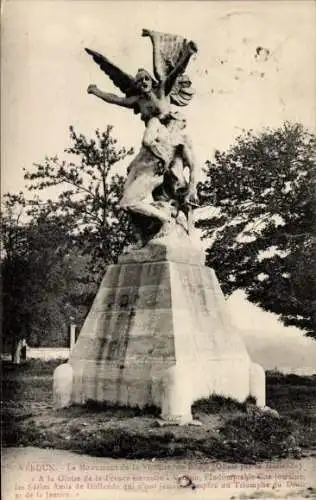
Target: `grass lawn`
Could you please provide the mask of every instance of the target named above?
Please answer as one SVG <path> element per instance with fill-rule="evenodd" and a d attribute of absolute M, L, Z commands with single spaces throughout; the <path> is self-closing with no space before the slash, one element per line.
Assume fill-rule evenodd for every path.
<path fill-rule="evenodd" d="M 183 426 L 159 427 L 156 421 L 159 411 L 153 407 L 144 410 L 92 404 L 59 410 L 54 409 L 52 403 L 52 378 L 54 369 L 61 361 L 42 362 L 38 360 L 29 360 L 25 365 L 14 366 L 8 362 L 3 364 L 2 446 L 32 446 L 65 449 L 97 456 L 136 458 L 171 457 L 184 458 L 206 458 L 245 463 L 255 463 L 262 460 L 291 456 L 297 458 L 308 455 L 316 455 L 316 376 L 306 377 L 267 373 L 267 404 L 279 412 L 280 417 L 260 411 L 250 402 L 240 404 L 235 401 L 217 396 L 196 402 L 193 406 L 193 416 L 204 424 L 200 427 Z"/>

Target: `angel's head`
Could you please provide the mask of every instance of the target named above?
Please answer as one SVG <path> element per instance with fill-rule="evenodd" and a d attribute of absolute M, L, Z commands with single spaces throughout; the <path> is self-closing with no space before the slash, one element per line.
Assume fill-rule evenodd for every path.
<path fill-rule="evenodd" d="M 154 82 L 150 74 L 144 69 L 142 68 L 138 69 L 138 70 L 135 78 L 137 87 L 144 93 L 148 93 L 152 90 Z"/>

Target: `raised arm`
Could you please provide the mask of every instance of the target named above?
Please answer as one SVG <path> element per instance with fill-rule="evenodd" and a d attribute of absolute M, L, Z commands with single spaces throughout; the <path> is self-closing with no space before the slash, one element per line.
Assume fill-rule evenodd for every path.
<path fill-rule="evenodd" d="M 192 55 L 196 53 L 198 49 L 196 45 L 192 40 L 187 45 L 185 52 L 172 71 L 168 74 L 164 83 L 164 87 L 166 94 L 169 94 L 175 82 L 177 77 L 184 72 L 187 66 Z"/>
<path fill-rule="evenodd" d="M 106 102 L 112 104 L 116 104 L 116 105 L 128 108 L 133 108 L 137 102 L 138 100 L 138 96 L 122 97 L 118 96 L 114 94 L 108 93 L 102 91 L 95 85 L 89 85 L 87 92 L 96 96 Z"/>

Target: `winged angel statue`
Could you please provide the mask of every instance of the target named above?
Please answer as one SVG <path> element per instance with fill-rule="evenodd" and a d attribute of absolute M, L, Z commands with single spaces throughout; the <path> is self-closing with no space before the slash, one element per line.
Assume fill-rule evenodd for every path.
<path fill-rule="evenodd" d="M 144 69 L 139 69 L 134 78 L 117 67 L 104 56 L 90 49 L 84 49 L 93 59 L 125 96 L 124 97 L 101 91 L 96 85 L 89 85 L 87 91 L 106 102 L 132 109 L 134 113 L 139 114 L 146 126 L 140 151 L 129 166 L 123 196 L 120 203 L 122 208 L 130 213 L 138 248 L 144 246 L 150 239 L 160 237 L 181 226 L 186 233 L 190 233 L 192 208 L 196 203 L 196 165 L 191 143 L 186 133 L 186 119 L 171 106 L 186 106 L 194 94 L 190 80 L 184 73 L 190 59 L 197 50 L 195 43 L 179 36 L 146 30 L 142 30 L 142 36 L 150 37 L 153 49 L 154 78 Z"/>

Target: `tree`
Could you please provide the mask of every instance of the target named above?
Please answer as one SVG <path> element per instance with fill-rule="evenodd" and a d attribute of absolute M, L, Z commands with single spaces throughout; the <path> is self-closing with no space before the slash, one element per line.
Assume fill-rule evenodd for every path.
<path fill-rule="evenodd" d="M 24 325 L 26 321 L 27 313 L 24 302 L 23 285 L 19 284 L 18 276 L 22 273 L 25 267 L 24 253 L 25 243 L 25 229 L 21 223 L 21 219 L 25 202 L 22 193 L 15 195 L 7 195 L 3 197 L 1 218 L 2 222 L 1 233 L 1 266 L 2 288 L 2 327 L 4 348 L 11 346 L 12 360 L 17 360 L 18 343 L 25 337 Z"/>
<path fill-rule="evenodd" d="M 1 261 L 3 301 L 3 330 L 5 343 L 11 345 L 13 359 L 22 338 L 34 345 L 67 345 L 67 326 L 70 314 L 80 319 L 80 310 L 76 311 L 72 304 L 72 297 L 78 286 L 78 272 L 74 265 L 77 259 L 71 252 L 67 251 L 68 229 L 62 219 L 46 217 L 42 210 L 39 218 L 25 221 L 23 214 L 26 204 L 22 194 L 17 195 L 4 195 L 2 214 L 2 255 Z"/>
<path fill-rule="evenodd" d="M 266 310 L 276 313 L 285 325 L 293 325 L 305 330 L 306 334 L 316 338 L 315 321 L 316 276 L 315 267 L 315 195 L 316 137 L 298 124 L 286 123 L 276 130 L 269 129 L 257 135 L 251 131 L 241 135 L 227 152 L 216 151 L 214 160 L 207 162 L 205 172 L 206 178 L 199 186 L 200 203 L 213 209 L 197 224 L 202 229 L 204 238 L 211 238 L 211 243 L 206 253 L 206 264 L 214 268 L 226 294 L 231 294 L 234 290 L 243 289 L 249 300 Z"/>
<path fill-rule="evenodd" d="M 107 264 L 114 263 L 126 243 L 131 237 L 127 215 L 120 209 L 118 203 L 122 194 L 124 179 L 123 175 L 112 175 L 113 167 L 133 153 L 133 149 L 117 148 L 117 140 L 112 137 L 112 126 L 107 126 L 105 132 L 96 131 L 94 139 L 87 139 L 84 135 L 75 133 L 74 127 L 70 127 L 71 146 L 65 150 L 67 160 L 60 160 L 57 156 L 51 157 L 46 157 L 42 163 L 34 165 L 34 170 L 25 172 L 25 178 L 29 191 L 43 191 L 47 197 L 50 188 L 57 188 L 60 192 L 57 200 L 48 199 L 44 204 L 39 199 L 35 200 L 29 213 L 33 216 L 44 207 L 46 213 L 62 215 L 73 227 L 71 234 L 71 240 L 76 243 L 83 253 L 87 254 L 91 257 L 90 261 L 95 272 L 99 270 L 98 276 L 102 275 Z"/>
<path fill-rule="evenodd" d="M 112 137 L 112 127 L 108 126 L 103 133 L 97 130 L 95 139 L 88 139 L 82 134 L 78 134 L 70 127 L 71 146 L 65 150 L 67 160 L 60 161 L 57 156 L 47 157 L 31 171 L 24 171 L 28 190 L 37 194 L 33 199 L 26 201 L 22 193 L 5 195 L 2 211 L 3 230 L 2 235 L 3 250 L 1 262 L 3 280 L 4 338 L 11 343 L 14 353 L 20 340 L 25 338 L 33 345 L 60 345 L 67 342 L 67 328 L 71 315 L 80 326 L 90 306 L 107 265 L 116 261 L 124 245 L 132 239 L 126 214 L 119 207 L 118 203 L 122 193 L 124 178 L 120 175 L 112 175 L 112 168 L 134 151 L 116 147 L 117 140 Z M 38 196 L 41 191 L 44 196 L 44 201 Z M 50 191 L 54 197 L 48 198 Z"/>

